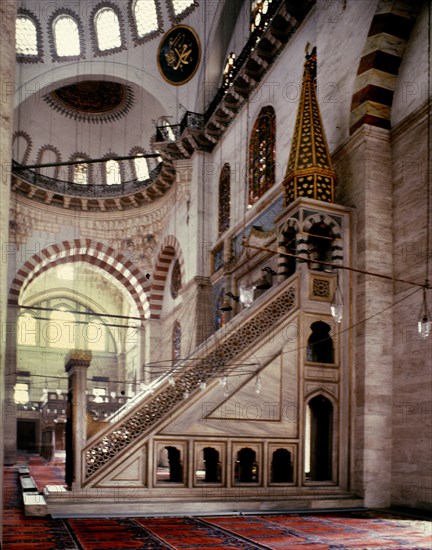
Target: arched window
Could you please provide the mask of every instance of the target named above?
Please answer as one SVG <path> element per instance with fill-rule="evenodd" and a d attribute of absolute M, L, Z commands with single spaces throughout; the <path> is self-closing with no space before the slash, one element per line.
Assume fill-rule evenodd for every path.
<path fill-rule="evenodd" d="M 238 451 L 236 460 L 235 475 L 235 480 L 239 482 L 246 482 L 244 483 L 257 482 L 258 480 L 258 464 L 256 460 L 256 453 L 252 448 L 246 447 Z"/>
<path fill-rule="evenodd" d="M 70 179 L 73 183 L 77 184 L 86 185 L 91 183 L 91 165 L 86 163 L 79 164 L 75 164 L 71 166 Z M 88 156 L 83 154 L 78 154 L 73 156 L 70 160 L 73 161 L 79 161 L 90 160 Z"/>
<path fill-rule="evenodd" d="M 322 395 L 318 395 L 309 401 L 306 410 L 305 443 L 305 471 L 306 479 L 313 481 L 328 481 L 332 480 L 332 470 L 333 408 L 332 404 L 327 398 Z"/>
<path fill-rule="evenodd" d="M 94 16 L 94 23 L 97 45 L 99 51 L 106 51 L 121 48 L 122 44 L 121 29 L 118 15 L 112 7 L 104 7 L 99 9 Z"/>
<path fill-rule="evenodd" d="M 249 189 L 248 206 L 252 205 L 275 183 L 275 156 L 276 138 L 275 113 L 272 106 L 266 106 L 260 112 L 252 130 L 249 149 Z"/>
<path fill-rule="evenodd" d="M 215 449 L 211 447 L 205 447 L 203 450 L 203 458 L 205 474 L 204 481 L 209 483 L 221 481 L 221 470 L 220 465 L 219 452 Z"/>
<path fill-rule="evenodd" d="M 149 38 L 159 29 L 159 20 L 156 2 L 153 0 L 132 0 L 132 11 L 135 24 L 137 39 Z"/>
<path fill-rule="evenodd" d="M 219 184 L 219 222 L 218 235 L 221 235 L 229 228 L 230 222 L 230 166 L 227 162 L 223 167 L 220 175 Z"/>
<path fill-rule="evenodd" d="M 120 163 L 113 159 L 111 159 L 105 162 L 105 176 L 107 185 L 116 185 L 121 184 L 121 172 Z"/>
<path fill-rule="evenodd" d="M 271 474 L 271 482 L 276 483 L 287 483 L 293 481 L 293 466 L 292 462 L 291 453 L 285 449 L 281 448 L 272 453 Z"/>
<path fill-rule="evenodd" d="M 307 361 L 321 363 L 334 363 L 334 348 L 333 341 L 329 333 L 330 333 L 331 327 L 326 323 L 322 321 L 318 321 L 311 324 L 311 334 L 308 339 L 307 352 Z"/>
<path fill-rule="evenodd" d="M 38 153 L 37 157 L 36 164 L 45 164 L 58 163 L 61 161 L 61 157 L 60 153 L 56 147 L 48 145 L 41 148 Z M 53 166 L 49 167 L 42 167 L 37 169 L 38 172 L 43 175 L 52 178 L 58 178 L 59 174 L 60 168 L 59 166 Z"/>
<path fill-rule="evenodd" d="M 55 52 L 57 56 L 62 58 L 67 57 L 77 57 L 81 55 L 81 46 L 79 28 L 77 21 L 70 14 L 59 14 L 54 20 L 52 26 Z"/>
<path fill-rule="evenodd" d="M 19 317 L 18 321 L 17 340 L 18 345 L 31 346 L 35 346 L 37 343 L 37 322 L 35 318 L 31 315 L 29 313 L 25 313 Z"/>
<path fill-rule="evenodd" d="M 309 231 L 308 242 L 308 252 L 309 258 L 323 262 L 332 263 L 332 248 L 334 241 L 334 236 L 331 228 L 324 222 L 314 223 Z M 323 271 L 332 271 L 332 267 L 324 264 L 308 262 L 311 269 Z"/>
<path fill-rule="evenodd" d="M 168 452 L 169 472 L 169 482 L 183 482 L 183 470 L 181 458 L 181 451 L 177 447 L 170 446 L 166 447 Z"/>
<path fill-rule="evenodd" d="M 171 125 L 166 119 L 162 119 L 161 122 L 161 127 L 159 127 L 160 130 L 162 134 L 162 140 L 165 141 L 176 141 L 176 138 L 177 139 L 172 126 Z"/>
<path fill-rule="evenodd" d="M 144 181 L 148 180 L 150 176 L 149 171 L 148 163 L 146 158 L 142 154 L 138 154 L 136 158 L 133 159 L 134 170 L 135 174 L 135 178 L 140 181 Z"/>
<path fill-rule="evenodd" d="M 38 56 L 39 52 L 38 35 L 36 23 L 29 15 L 18 15 L 16 19 L 16 54 L 19 56 Z"/>
<path fill-rule="evenodd" d="M 176 362 L 180 360 L 181 356 L 181 328 L 180 324 L 177 320 L 174 324 L 172 338 L 172 357 L 174 362 Z"/>

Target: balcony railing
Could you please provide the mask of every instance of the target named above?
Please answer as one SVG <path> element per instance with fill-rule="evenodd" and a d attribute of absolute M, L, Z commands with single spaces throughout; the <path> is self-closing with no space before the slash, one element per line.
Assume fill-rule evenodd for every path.
<path fill-rule="evenodd" d="M 12 172 L 20 180 L 57 194 L 84 197 L 118 197 L 132 194 L 145 189 L 152 185 L 157 179 L 162 169 L 162 162 L 150 171 L 150 176 L 147 180 L 131 179 L 126 181 L 122 181 L 118 184 L 108 185 L 104 183 L 96 183 L 80 184 L 50 177 L 25 167 L 14 161 L 12 163 Z"/>
<path fill-rule="evenodd" d="M 180 124 L 171 125 L 167 123 L 156 127 L 156 141 L 161 142 L 174 141 L 178 140 L 186 129 L 203 129 L 204 125 L 204 115 L 187 110 L 180 123 Z"/>

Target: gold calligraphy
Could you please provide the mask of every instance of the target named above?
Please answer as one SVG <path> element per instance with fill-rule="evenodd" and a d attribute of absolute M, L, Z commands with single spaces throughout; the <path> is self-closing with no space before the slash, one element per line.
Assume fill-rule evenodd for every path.
<path fill-rule="evenodd" d="M 192 52 L 192 45 L 186 41 L 184 33 L 178 33 L 177 35 L 169 40 L 170 48 L 165 54 L 165 58 L 169 66 L 170 66 L 176 71 L 180 69 L 182 71 L 184 66 L 189 64 L 193 60 L 191 56 Z"/>

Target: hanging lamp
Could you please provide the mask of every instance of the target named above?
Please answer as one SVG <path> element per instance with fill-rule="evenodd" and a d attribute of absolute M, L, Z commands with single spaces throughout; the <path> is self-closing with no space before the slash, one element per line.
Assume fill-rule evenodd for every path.
<path fill-rule="evenodd" d="M 430 314 L 428 310 L 426 295 L 426 289 L 428 286 L 428 281 L 426 281 L 426 285 L 423 289 L 423 299 L 421 307 L 420 312 L 418 323 L 418 330 L 420 337 L 424 340 L 428 338 L 432 331 L 432 320 Z"/>
<path fill-rule="evenodd" d="M 341 290 L 339 284 L 339 277 L 337 273 L 336 286 L 332 301 L 330 306 L 331 314 L 336 323 L 341 323 L 343 316 L 343 299 Z"/>

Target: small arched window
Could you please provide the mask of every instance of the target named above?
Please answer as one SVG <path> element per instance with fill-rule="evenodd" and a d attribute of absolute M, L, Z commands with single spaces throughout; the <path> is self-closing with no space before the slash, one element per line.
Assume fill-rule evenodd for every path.
<path fill-rule="evenodd" d="M 120 163 L 113 159 L 111 159 L 105 162 L 105 169 L 106 185 L 116 185 L 121 184 L 121 172 Z"/>
<path fill-rule="evenodd" d="M 149 171 L 148 163 L 146 158 L 139 154 L 133 159 L 134 170 L 135 174 L 135 178 L 140 181 L 144 181 L 148 180 L 150 176 Z"/>
<path fill-rule="evenodd" d="M 37 27 L 35 21 L 30 16 L 24 15 L 18 15 L 16 19 L 16 52 L 18 56 L 37 56 L 39 53 Z"/>
<path fill-rule="evenodd" d="M 203 459 L 205 474 L 204 481 L 208 483 L 217 482 L 221 482 L 221 467 L 219 453 L 217 450 L 211 447 L 205 447 L 203 450 Z"/>
<path fill-rule="evenodd" d="M 61 156 L 59 151 L 53 146 L 48 145 L 43 147 L 42 147 L 38 153 L 36 163 L 39 164 L 53 164 L 61 162 Z M 48 166 L 46 167 L 42 167 L 37 169 L 38 172 L 43 175 L 52 178 L 58 178 L 60 170 L 60 166 Z"/>
<path fill-rule="evenodd" d="M 307 361 L 319 363 L 334 363 L 334 348 L 333 341 L 330 335 L 331 327 L 326 323 L 322 321 L 318 321 L 311 324 L 311 333 L 308 339 L 307 352 Z"/>
<path fill-rule="evenodd" d="M 275 183 L 275 161 L 276 139 L 275 113 L 272 106 L 265 106 L 260 112 L 253 128 L 250 140 L 249 151 L 249 190 L 248 205 L 251 206 Z"/>
<path fill-rule="evenodd" d="M 53 33 L 55 52 L 58 57 L 76 57 L 81 55 L 81 48 L 79 28 L 77 21 L 70 14 L 61 14 L 54 19 L 53 26 Z"/>
<path fill-rule="evenodd" d="M 134 0 L 132 3 L 132 11 L 135 23 L 136 32 L 138 39 L 147 37 L 159 29 L 159 23 L 156 2 L 153 0 Z"/>
<path fill-rule="evenodd" d="M 81 163 L 77 164 L 72 164 L 71 169 L 70 177 L 73 183 L 77 184 L 86 185 L 91 183 L 91 169 L 89 164 L 85 163 Z M 82 161 L 89 160 L 88 156 L 80 155 L 75 155 L 70 161 Z"/>
<path fill-rule="evenodd" d="M 230 166 L 227 162 L 223 167 L 220 175 L 219 184 L 219 222 L 218 235 L 221 235 L 229 228 L 230 222 Z"/>
<path fill-rule="evenodd" d="M 307 262 L 309 263 L 309 268 L 321 271 L 327 271 L 331 272 L 333 268 L 325 264 L 332 262 L 332 249 L 334 242 L 334 237 L 332 229 L 324 222 L 321 222 L 313 224 L 308 233 L 308 254 L 310 259 L 319 261 L 317 262 Z M 318 262 L 327 262 L 325 263 L 318 263 Z"/>
<path fill-rule="evenodd" d="M 118 15 L 113 8 L 108 7 L 104 7 L 97 11 L 94 17 L 94 24 L 98 49 L 100 51 L 106 51 L 121 48 L 122 44 L 121 29 Z"/>
<path fill-rule="evenodd" d="M 286 449 L 280 448 L 273 452 L 272 456 L 271 471 L 271 482 L 276 483 L 288 483 L 293 481 L 293 466 L 292 462 L 291 453 Z"/>
<path fill-rule="evenodd" d="M 248 447 L 239 450 L 237 454 L 236 460 L 235 473 L 235 481 L 245 483 L 258 482 L 258 465 L 255 450 Z"/>

